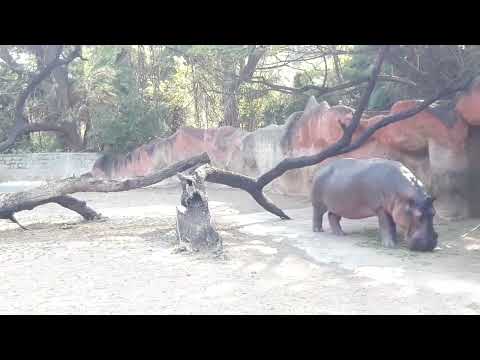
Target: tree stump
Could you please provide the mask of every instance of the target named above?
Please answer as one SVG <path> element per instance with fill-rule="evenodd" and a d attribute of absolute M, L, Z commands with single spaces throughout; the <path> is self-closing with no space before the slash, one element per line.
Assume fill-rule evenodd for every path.
<path fill-rule="evenodd" d="M 209 211 L 208 202 L 204 181 L 206 174 L 201 168 L 189 175 L 177 174 L 181 182 L 182 190 L 181 201 L 181 205 L 177 207 L 177 220 L 176 229 L 178 245 L 178 251 L 188 250 L 194 252 L 205 250 L 219 254 L 223 251 L 222 241 L 215 228 L 215 225 Z"/>

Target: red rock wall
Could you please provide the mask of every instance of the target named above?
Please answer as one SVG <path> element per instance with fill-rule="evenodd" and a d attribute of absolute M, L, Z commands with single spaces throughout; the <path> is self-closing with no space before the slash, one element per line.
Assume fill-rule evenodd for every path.
<path fill-rule="evenodd" d="M 397 123 L 392 124 L 376 132 L 364 146 L 340 157 L 362 158 L 379 157 L 400 161 L 412 170 L 438 197 L 437 208 L 439 215 L 445 218 L 463 218 L 468 216 L 468 210 L 466 176 L 468 169 L 467 155 L 465 147 L 469 126 L 462 118 L 458 118 L 451 128 L 429 111 L 423 111 L 415 116 Z M 348 125 L 353 115 L 353 109 L 341 106 L 328 107 L 310 102 L 309 108 L 304 117 L 297 120 L 300 126 L 289 126 L 297 130 L 284 134 L 291 137 L 289 145 L 285 150 L 287 156 L 311 155 L 319 152 L 327 146 L 339 140 L 342 135 L 341 123 Z M 298 192 L 310 191 L 312 175 L 320 165 L 299 170 L 281 179 L 276 185 L 283 192 L 293 192 L 292 187 Z M 354 135 L 354 141 L 370 126 L 381 120 L 386 116 L 407 110 L 416 106 L 417 101 L 409 100 L 397 102 L 391 109 L 389 114 L 362 119 L 360 126 Z"/>
<path fill-rule="evenodd" d="M 150 173 L 154 170 L 201 153 L 207 152 L 215 165 L 223 167 L 229 162 L 233 150 L 237 148 L 240 144 L 244 134 L 241 130 L 231 127 L 223 127 L 218 129 L 207 129 L 181 128 L 173 135 L 165 139 L 157 139 L 147 144 L 141 146 L 125 156 L 107 155 L 97 161 L 92 171 L 93 175 L 98 177 L 115 178 L 119 179 L 137 176 L 143 176 Z"/>

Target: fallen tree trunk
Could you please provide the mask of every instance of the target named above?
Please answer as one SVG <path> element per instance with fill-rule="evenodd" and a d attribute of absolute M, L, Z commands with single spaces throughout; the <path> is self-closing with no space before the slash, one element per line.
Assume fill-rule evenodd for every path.
<path fill-rule="evenodd" d="M 0 197 L 0 219 L 8 219 L 16 223 L 23 228 L 14 217 L 14 213 L 26 210 L 31 210 L 35 207 L 49 203 L 54 203 L 78 213 L 86 220 L 92 220 L 101 218 L 101 215 L 91 208 L 86 205 L 86 202 L 79 200 L 67 195 L 63 195 L 50 197 L 46 197 L 42 199 L 35 199 L 35 194 L 28 194 L 28 192 L 20 192 L 22 193 L 7 194 Z"/>
<path fill-rule="evenodd" d="M 49 203 L 54 203 L 78 213 L 86 220 L 98 219 L 102 216 L 91 208 L 84 202 L 67 195 L 80 192 L 117 192 L 130 190 L 153 185 L 187 170 L 194 171 L 201 166 L 205 165 L 199 173 L 205 181 L 221 184 L 241 189 L 248 192 L 261 207 L 283 219 L 290 219 L 285 213 L 268 199 L 263 192 L 256 187 L 255 179 L 243 175 L 218 169 L 209 165 L 210 159 L 207 153 L 203 154 L 178 162 L 147 176 L 123 180 L 115 180 L 94 178 L 89 172 L 81 176 L 64 179 L 21 192 L 0 195 L 0 219 L 7 219 L 15 222 L 20 226 L 14 217 L 15 213 L 26 210 L 31 210 L 36 207 Z"/>
<path fill-rule="evenodd" d="M 219 169 L 208 165 L 202 166 L 202 170 L 205 174 L 205 180 L 209 182 L 221 184 L 236 188 L 241 189 L 249 193 L 253 197 L 256 202 L 266 210 L 279 217 L 282 219 L 289 219 L 291 218 L 287 215 L 270 200 L 265 194 L 262 189 L 258 187 L 255 179 L 247 176 L 232 172 Z"/>
<path fill-rule="evenodd" d="M 50 203 L 54 203 L 76 212 L 82 216 L 85 220 L 92 220 L 101 216 L 92 209 L 87 206 L 85 202 L 76 199 L 67 195 L 79 192 L 113 192 L 126 191 L 155 184 L 165 179 L 172 177 L 178 173 L 210 162 L 209 156 L 205 153 L 176 163 L 148 176 L 129 179 L 121 181 L 113 180 L 107 180 L 94 178 L 90 173 L 77 177 L 68 178 L 37 187 L 26 191 L 8 194 L 4 194 L 0 196 L 0 218 L 15 221 L 13 215 L 18 212 L 26 210 L 30 210 L 38 206 Z"/>

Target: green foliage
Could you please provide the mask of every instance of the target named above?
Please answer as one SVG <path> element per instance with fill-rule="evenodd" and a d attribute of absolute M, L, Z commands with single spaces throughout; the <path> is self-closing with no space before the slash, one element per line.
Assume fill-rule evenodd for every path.
<path fill-rule="evenodd" d="M 389 109 L 394 102 L 407 98 L 425 98 L 431 96 L 441 89 L 474 77 L 480 74 L 480 47 L 476 46 L 450 45 L 411 45 L 407 46 L 391 46 L 391 54 L 385 62 L 382 68 L 382 73 L 399 77 L 414 82 L 416 86 L 408 86 L 404 84 L 389 82 L 378 83 L 371 97 L 369 105 L 369 109 L 382 110 Z M 354 80 L 369 74 L 370 68 L 377 54 L 373 51 L 369 52 L 356 54 L 349 58 L 344 69 L 344 80 Z M 368 47 L 358 47 L 366 50 Z"/>
<path fill-rule="evenodd" d="M 162 110 L 160 109 L 148 109 L 139 98 L 134 98 L 126 97 L 121 100 L 119 111 L 113 111 L 107 108 L 97 108 L 93 114 L 92 119 L 96 126 L 90 135 L 93 139 L 92 141 L 100 146 L 105 145 L 111 146 L 113 151 L 118 152 L 127 152 L 140 145 L 149 142 L 157 136 L 163 134 L 162 122 L 158 120 Z"/>
<path fill-rule="evenodd" d="M 113 67 L 114 60 L 118 55 L 118 50 L 108 48 L 97 56 L 97 60 L 92 66 L 86 69 L 90 75 L 85 78 L 92 80 L 89 84 L 90 94 L 95 94 L 92 99 L 96 104 L 91 113 L 93 125 L 89 140 L 92 145 L 98 149 L 108 144 L 116 152 L 126 152 L 159 136 L 165 135 L 166 129 L 164 120 L 167 115 L 168 106 L 163 103 L 149 101 L 148 91 L 142 93 L 137 85 L 135 75 L 130 66 L 126 65 L 120 65 Z M 97 76 L 101 78 L 99 82 Z"/>
<path fill-rule="evenodd" d="M 216 127 L 223 121 L 227 88 L 236 82 L 242 69 L 247 65 L 252 46 L 244 45 L 137 45 L 131 46 L 83 46 L 83 56 L 86 60 L 76 60 L 68 66 L 69 91 L 72 103 L 61 119 L 77 121 L 78 131 L 85 139 L 85 150 L 100 151 L 107 146 L 117 152 L 126 152 L 157 137 L 169 136 L 181 126 Z M 234 88 L 239 116 L 239 126 L 250 131 L 271 124 L 282 124 L 291 113 L 303 110 L 311 95 L 332 105 L 342 104 L 355 107 L 363 89 L 355 87 L 323 95 L 315 90 L 288 93 L 272 90 L 266 83 L 299 88 L 308 85 L 332 87 L 368 76 L 379 46 L 314 45 L 306 46 L 271 45 L 267 47 L 267 51 L 258 64 L 251 79 Z M 403 78 L 416 84 L 412 86 L 397 82 L 378 82 L 367 107 L 372 110 L 386 110 L 399 99 L 427 97 L 454 80 L 470 78 L 480 73 L 480 47 L 471 45 L 409 46 L 392 46 L 391 55 L 382 66 L 382 74 Z M 8 46 L 8 52 L 24 69 L 19 72 L 10 67 L 3 58 L 0 62 L 0 141 L 4 140 L 13 124 L 15 102 L 19 93 L 25 86 L 30 75 L 42 67 L 38 50 L 31 46 Z M 29 121 L 45 121 L 52 112 L 52 98 L 55 94 L 55 81 L 52 77 L 43 82 L 27 101 L 26 114 Z M 54 133 L 36 133 L 24 136 L 18 140 L 14 151 L 55 151 L 64 149 L 64 145 Z M 80 121 L 80 112 L 86 109 L 89 115 Z"/>

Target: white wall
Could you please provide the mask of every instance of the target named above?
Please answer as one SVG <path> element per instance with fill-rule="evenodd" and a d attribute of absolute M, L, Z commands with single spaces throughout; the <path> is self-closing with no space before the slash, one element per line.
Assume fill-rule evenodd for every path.
<path fill-rule="evenodd" d="M 0 182 L 9 181 L 34 181 L 49 180 L 81 175 L 91 170 L 94 163 L 101 154 L 97 153 L 62 153 L 37 153 L 15 154 L 0 154 Z"/>

